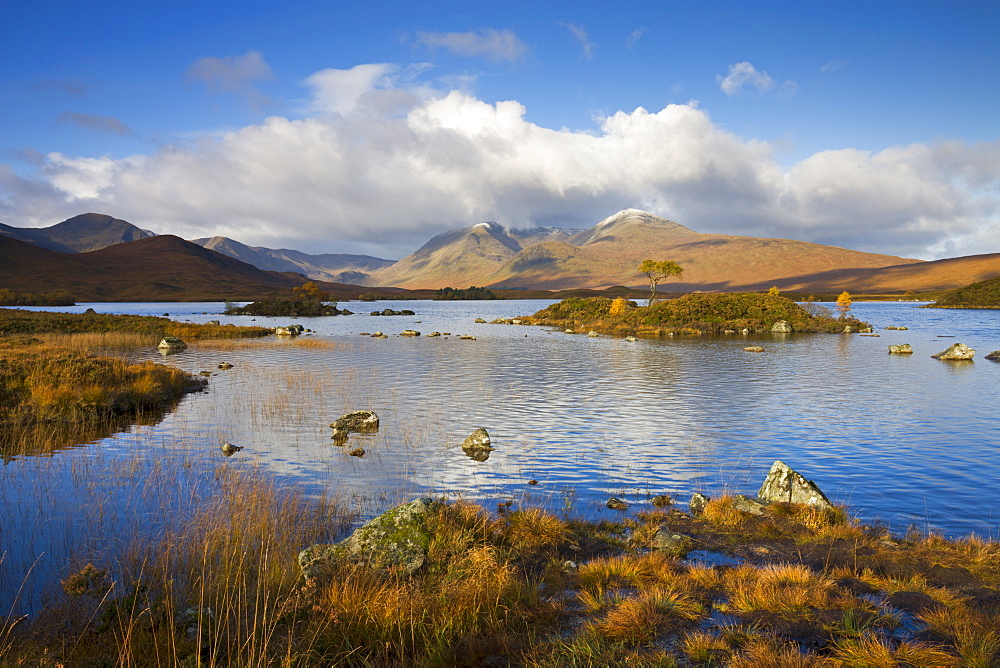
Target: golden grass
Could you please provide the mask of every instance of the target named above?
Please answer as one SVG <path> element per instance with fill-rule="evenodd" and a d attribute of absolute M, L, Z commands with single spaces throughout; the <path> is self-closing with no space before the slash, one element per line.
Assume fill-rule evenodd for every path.
<path fill-rule="evenodd" d="M 855 666 L 867 668 L 894 668 L 898 666 L 943 667 L 963 665 L 958 658 L 936 646 L 917 642 L 903 642 L 896 645 L 877 637 L 849 638 L 836 643 L 834 653 L 829 662 L 835 666 Z"/>
<path fill-rule="evenodd" d="M 923 613 L 921 617 L 933 631 L 952 639 L 964 666 L 972 668 L 986 668 L 1000 664 L 1000 616 L 996 613 L 989 614 L 975 610 L 965 605 L 957 605 Z"/>
<path fill-rule="evenodd" d="M 725 576 L 726 590 L 729 594 L 728 609 L 740 612 L 767 611 L 791 616 L 795 615 L 806 616 L 812 609 L 838 607 L 838 598 L 832 580 L 814 572 L 806 566 L 795 564 L 771 564 L 759 568 L 746 565 L 731 569 Z"/>

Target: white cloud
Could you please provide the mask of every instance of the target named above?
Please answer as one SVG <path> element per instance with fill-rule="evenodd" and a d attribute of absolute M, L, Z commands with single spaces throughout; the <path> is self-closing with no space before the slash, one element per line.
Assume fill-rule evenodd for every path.
<path fill-rule="evenodd" d="M 127 125 L 117 118 L 97 115 L 85 114 L 73 112 L 63 112 L 57 117 L 60 122 L 73 124 L 86 129 L 89 129 L 121 135 L 133 135 L 134 133 Z"/>
<path fill-rule="evenodd" d="M 621 111 L 602 119 L 596 131 L 582 132 L 546 128 L 526 120 L 526 107 L 514 100 L 489 104 L 464 91 L 433 91 L 405 68 L 380 64 L 320 72 L 308 79 L 315 114 L 297 120 L 275 116 L 259 124 L 126 160 L 48 155 L 41 171 L 31 179 L 0 169 L 0 212 L 8 225 L 51 224 L 84 210 L 106 212 L 147 228 L 191 238 L 221 234 L 255 245 L 291 247 L 313 252 L 366 252 L 384 257 L 401 256 L 444 229 L 491 219 L 515 227 L 556 224 L 585 228 L 626 205 L 645 209 L 701 231 L 792 238 L 915 257 L 997 251 L 1000 245 L 1000 142 L 972 145 L 956 142 L 888 148 L 877 153 L 848 149 L 817 153 L 788 168 L 778 165 L 770 142 L 744 140 L 721 129 L 696 105 L 670 105 L 658 111 Z"/>
<path fill-rule="evenodd" d="M 635 45 L 647 30 L 648 29 L 644 27 L 640 27 L 630 33 L 626 39 L 626 47 L 630 49 Z"/>
<path fill-rule="evenodd" d="M 579 43 L 581 47 L 582 51 L 581 57 L 585 59 L 591 59 L 593 56 L 593 52 L 595 45 L 590 39 L 586 30 L 581 26 L 575 24 L 561 23 Z"/>
<path fill-rule="evenodd" d="M 418 32 L 416 42 L 431 48 L 443 48 L 459 56 L 474 57 L 482 56 L 495 61 L 517 62 L 523 60 L 528 50 L 526 45 L 510 30 L 485 29 L 481 31 L 459 32 Z"/>
<path fill-rule="evenodd" d="M 775 81 L 765 72 L 757 70 L 753 64 L 744 61 L 729 66 L 728 76 L 717 75 L 716 79 L 722 91 L 731 96 L 738 94 L 745 87 L 750 86 L 762 92 L 766 92 L 773 89 L 776 85 Z"/>
<path fill-rule="evenodd" d="M 187 73 L 189 78 L 203 82 L 211 93 L 228 93 L 243 97 L 253 106 L 259 106 L 267 102 L 267 98 L 254 88 L 254 82 L 266 80 L 273 76 L 271 69 L 259 52 L 252 50 L 241 56 L 228 56 L 223 58 L 211 57 L 201 58 L 190 66 Z"/>

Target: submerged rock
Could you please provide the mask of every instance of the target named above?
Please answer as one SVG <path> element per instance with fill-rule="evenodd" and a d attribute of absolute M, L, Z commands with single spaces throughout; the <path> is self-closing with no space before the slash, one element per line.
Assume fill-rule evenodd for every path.
<path fill-rule="evenodd" d="M 629 505 L 628 503 L 616 497 L 612 497 L 606 502 L 606 506 L 610 509 L 623 511 L 628 509 Z"/>
<path fill-rule="evenodd" d="M 422 334 L 418 331 L 410 329 L 406 329 L 399 336 L 406 337 L 418 337 Z"/>
<path fill-rule="evenodd" d="M 420 498 L 392 509 L 373 519 L 355 531 L 347 538 L 335 544 L 317 544 L 303 550 L 298 557 L 298 563 L 305 578 L 323 578 L 329 576 L 336 563 L 347 560 L 366 563 L 376 570 L 406 575 L 414 574 L 425 562 L 432 534 L 428 526 L 428 519 L 443 505 L 429 498 Z"/>
<path fill-rule="evenodd" d="M 491 446 L 491 439 L 486 429 L 481 427 L 471 433 L 463 442 L 461 446 L 466 455 L 475 460 L 480 462 L 485 461 L 489 458 L 490 453 L 496 449 Z"/>
<path fill-rule="evenodd" d="M 672 532 L 666 527 L 660 527 L 652 539 L 650 545 L 651 549 L 661 551 L 667 552 L 674 556 L 681 558 L 685 556 L 693 547 L 693 539 L 686 535 L 678 533 Z"/>
<path fill-rule="evenodd" d="M 232 368 L 233 368 L 233 364 L 226 362 L 222 362 L 217 365 L 218 369 L 223 370 L 228 370 Z"/>
<path fill-rule="evenodd" d="M 221 445 L 220 449 L 225 456 L 229 457 L 243 449 L 243 446 L 237 446 L 228 442 Z"/>
<path fill-rule="evenodd" d="M 757 495 L 762 501 L 804 504 L 823 509 L 834 509 L 833 505 L 814 482 L 807 479 L 780 461 L 775 461 Z"/>
<path fill-rule="evenodd" d="M 1000 361 L 1000 350 L 998 350 L 993 352 L 986 355 L 984 358 L 993 361 Z"/>
<path fill-rule="evenodd" d="M 373 433 L 379 431 L 379 418 L 377 414 L 371 411 L 363 410 L 359 410 L 343 415 L 335 421 L 329 425 L 333 431 L 332 439 L 338 441 L 338 445 L 343 444 L 346 440 L 349 433 Z"/>
<path fill-rule="evenodd" d="M 626 337 L 625 340 L 631 342 L 635 342 L 639 340 L 634 336 L 630 335 Z"/>
<path fill-rule="evenodd" d="M 746 352 L 763 352 L 766 350 L 761 346 L 747 346 L 742 349 Z"/>
<path fill-rule="evenodd" d="M 972 360 L 976 351 L 961 343 L 954 343 L 942 352 L 932 356 L 932 358 L 951 361 L 960 360 Z"/>
<path fill-rule="evenodd" d="M 890 355 L 891 354 L 912 354 L 913 352 L 912 348 L 910 344 L 898 344 L 894 345 L 888 345 Z"/>

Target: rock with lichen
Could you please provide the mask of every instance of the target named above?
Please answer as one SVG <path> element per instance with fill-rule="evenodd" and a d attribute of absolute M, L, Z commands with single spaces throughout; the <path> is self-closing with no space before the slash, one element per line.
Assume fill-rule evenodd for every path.
<path fill-rule="evenodd" d="M 767 502 L 779 502 L 810 505 L 822 509 L 834 509 L 833 505 L 815 483 L 807 479 L 780 461 L 775 461 L 758 493 L 758 499 Z"/>
<path fill-rule="evenodd" d="M 442 504 L 429 498 L 419 498 L 385 512 L 357 529 L 347 538 L 335 544 L 316 544 L 300 552 L 298 562 L 305 578 L 323 578 L 331 573 L 338 563 L 349 562 L 358 562 L 367 564 L 375 570 L 402 575 L 412 575 L 423 566 L 426 559 L 432 534 L 427 522 Z"/>

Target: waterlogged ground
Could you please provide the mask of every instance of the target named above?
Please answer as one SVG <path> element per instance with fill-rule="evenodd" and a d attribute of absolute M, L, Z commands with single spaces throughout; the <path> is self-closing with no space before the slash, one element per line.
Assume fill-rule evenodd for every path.
<path fill-rule="evenodd" d="M 134 535 L 182 521 L 185 507 L 230 467 L 257 467 L 313 494 L 332 494 L 352 501 L 364 516 L 416 495 L 449 495 L 493 503 L 527 501 L 591 518 L 616 515 L 603 505 L 612 494 L 636 506 L 648 506 L 652 495 L 670 492 L 685 502 L 690 493 L 754 492 L 773 461 L 780 458 L 816 481 L 832 499 L 866 521 L 881 521 L 900 533 L 912 526 L 957 536 L 973 533 L 1000 538 L 999 457 L 1000 365 L 982 358 L 1000 347 L 1000 312 L 917 309 L 912 303 L 856 303 L 855 315 L 874 324 L 880 336 L 826 335 L 686 337 L 630 342 L 610 337 L 592 338 L 530 327 L 477 324 L 473 320 L 531 314 L 549 302 L 385 302 L 348 304 L 358 315 L 296 321 L 317 332 L 294 341 L 272 339 L 195 345 L 164 360 L 194 373 L 212 372 L 208 392 L 188 396 L 162 421 L 45 456 L 20 456 L 0 466 L 0 499 L 9 517 L 0 526 L 0 606 L 7 605 L 30 569 L 39 582 L 63 572 L 80 535 L 93 546 L 118 549 Z M 220 316 L 221 304 L 83 304 L 59 310 L 168 314 L 174 319 L 276 325 L 292 320 Z M 333 445 L 328 424 L 340 414 L 357 409 L 375 410 L 382 418 L 379 434 L 351 436 L 346 448 Z M 489 430 L 496 450 L 485 463 L 468 458 L 458 445 L 479 425 Z M 958 340 L 978 350 L 974 363 L 945 363 L 930 357 Z M 371 317 L 374 308 L 413 309 L 416 316 Z M 904 357 L 886 354 L 890 343 L 911 343 L 916 354 Z M 218 450 L 224 441 L 245 448 L 229 459 Z M 403 329 L 419 330 L 423 337 L 398 338 Z M 764 354 L 742 351 L 751 342 L 765 347 Z M 907 325 L 908 331 L 883 330 L 886 325 Z M 160 356 L 151 349 L 134 353 L 139 357 Z M 380 330 L 390 338 L 360 336 Z M 430 339 L 432 330 L 452 335 Z M 363 458 L 347 454 L 360 446 Z"/>

